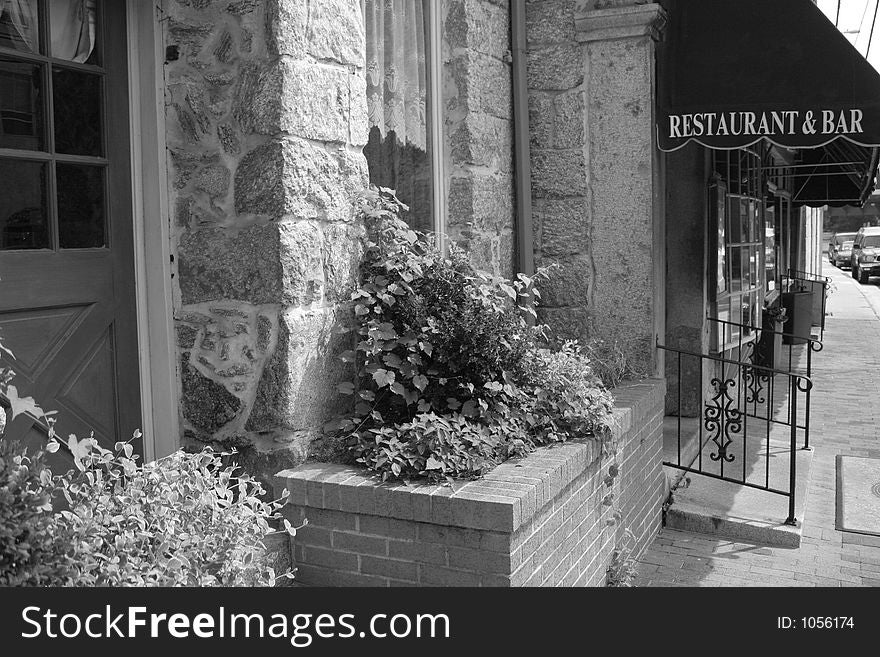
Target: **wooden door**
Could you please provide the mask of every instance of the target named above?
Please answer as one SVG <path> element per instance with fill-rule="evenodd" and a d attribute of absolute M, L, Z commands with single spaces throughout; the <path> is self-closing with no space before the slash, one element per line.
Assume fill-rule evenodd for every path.
<path fill-rule="evenodd" d="M 141 426 L 132 227 L 125 3 L 119 0 L 25 0 L 0 4 L 0 148 L 0 334 L 17 359 L 3 361 L 18 373 L 13 382 L 21 396 L 32 396 L 43 409 L 57 411 L 57 430 L 63 437 L 75 432 L 81 439 L 93 431 L 100 442 L 111 447 L 116 440 L 127 439 Z M 6 437 L 36 445 L 45 441 L 45 426 L 21 415 L 6 426 Z"/>

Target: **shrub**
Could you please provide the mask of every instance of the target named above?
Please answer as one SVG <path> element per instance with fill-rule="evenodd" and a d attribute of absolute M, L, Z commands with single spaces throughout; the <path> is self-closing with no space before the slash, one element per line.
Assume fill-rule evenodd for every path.
<path fill-rule="evenodd" d="M 24 447 L 9 442 L 0 437 L 0 586 L 40 586 L 51 585 L 56 578 L 57 558 L 55 551 L 56 541 L 51 511 L 54 480 L 43 459 L 43 452 L 38 452 L 28 458 Z"/>
<path fill-rule="evenodd" d="M 194 455 L 180 451 L 157 461 L 138 465 L 131 442 L 117 442 L 113 451 L 100 447 L 92 436 L 79 441 L 73 434 L 62 445 L 55 435 L 53 412 L 46 413 L 30 398 L 19 398 L 8 367 L 0 373 L 0 390 L 9 401 L 13 417 L 24 412 L 43 422 L 50 432 L 46 451 L 68 450 L 77 469 L 55 476 L 44 464 L 42 451 L 30 456 L 0 436 L 0 585 L 105 586 L 237 586 L 273 585 L 278 579 L 264 539 L 274 533 L 283 500 L 265 502 L 262 484 L 223 461 L 235 453 L 216 453 L 208 448 Z M 284 531 L 295 536 L 296 529 L 283 519 Z M 9 353 L 0 340 L 0 350 Z"/>
<path fill-rule="evenodd" d="M 79 472 L 60 479 L 60 487 L 68 506 L 56 520 L 57 537 L 70 547 L 62 554 L 67 572 L 61 584 L 81 586 L 247 586 L 274 584 L 276 577 L 264 539 L 274 531 L 271 521 L 280 519 L 278 512 L 282 501 L 266 502 L 261 484 L 235 467 L 223 464 L 223 457 L 231 454 L 215 453 L 208 448 L 194 455 L 180 451 L 160 460 L 138 465 L 130 442 L 118 442 L 112 452 L 98 446 L 92 438 L 79 441 L 72 435 L 67 443 Z M 291 534 L 296 531 L 284 520 Z"/>
<path fill-rule="evenodd" d="M 118 442 L 112 452 L 98 446 L 93 438 L 78 441 L 74 435 L 66 441 L 78 470 L 52 477 L 47 468 L 36 467 L 41 455 L 30 459 L 14 449 L 14 467 L 0 473 L 0 494 L 7 503 L 2 519 L 3 560 L 0 564 L 0 582 L 25 585 L 86 586 L 235 586 L 273 585 L 276 579 L 271 556 L 263 540 L 274 531 L 272 524 L 282 501 L 264 502 L 261 484 L 222 462 L 225 455 L 207 449 L 195 454 L 179 452 L 157 461 L 138 466 L 130 442 Z M 63 498 L 64 509 L 53 513 L 51 500 L 54 494 Z M 51 452 L 61 448 L 57 440 L 51 439 L 47 448 Z M 286 531 L 294 535 L 296 530 L 284 520 Z"/>
<path fill-rule="evenodd" d="M 340 393 L 356 396 L 352 411 L 327 426 L 327 432 L 353 460 L 389 478 L 426 477 L 431 480 L 480 476 L 499 462 L 549 442 L 588 437 L 606 440 L 610 426 L 611 397 L 590 370 L 588 358 L 574 342 L 558 350 L 550 350 L 543 342 L 545 327 L 531 326 L 525 317 L 537 315 L 528 301 L 541 297 L 535 279 L 521 275 L 513 282 L 476 270 L 462 251 L 452 246 L 446 257 L 434 245 L 431 237 L 413 231 L 396 216 L 405 207 L 387 190 L 373 190 L 364 197 L 363 207 L 368 233 L 360 288 L 353 294 L 356 346 L 340 357 L 354 367 L 353 379 L 340 385 Z"/>

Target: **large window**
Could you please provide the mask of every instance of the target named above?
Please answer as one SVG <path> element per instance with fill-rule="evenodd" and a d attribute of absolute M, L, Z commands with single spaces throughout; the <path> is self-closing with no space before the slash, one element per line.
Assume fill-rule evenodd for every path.
<path fill-rule="evenodd" d="M 371 183 L 396 190 L 398 197 L 410 208 L 404 217 L 412 227 L 425 231 L 443 232 L 444 197 L 442 186 L 440 145 L 443 137 L 438 122 L 440 114 L 439 37 L 439 3 L 428 0 L 363 0 L 367 43 L 366 50 L 367 99 L 370 130 L 368 143 L 364 151 L 369 167 Z"/>
<path fill-rule="evenodd" d="M 730 326 L 718 332 L 715 349 L 722 351 L 754 336 L 754 328 L 761 327 L 761 314 L 766 288 L 767 266 L 765 262 L 765 246 L 766 226 L 761 159 L 758 153 L 750 149 L 714 152 L 715 175 L 712 185 L 712 214 L 716 229 L 715 256 L 712 274 L 715 278 L 715 317 L 744 327 Z"/>

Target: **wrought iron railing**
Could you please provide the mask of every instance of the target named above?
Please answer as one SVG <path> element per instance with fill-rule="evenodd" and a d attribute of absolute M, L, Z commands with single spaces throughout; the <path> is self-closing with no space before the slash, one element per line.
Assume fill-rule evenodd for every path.
<path fill-rule="evenodd" d="M 713 318 L 708 318 L 709 323 L 727 334 L 735 334 L 739 336 L 738 342 L 728 343 L 730 350 L 736 349 L 734 360 L 768 368 L 772 371 L 781 370 L 791 373 L 801 373 L 808 378 L 812 377 L 813 354 L 822 351 L 823 345 L 820 339 L 807 338 L 768 327 L 760 328 Z M 786 421 L 798 424 L 797 428 L 803 431 L 804 442 L 803 449 L 810 450 L 810 414 L 806 412 L 802 421 L 793 415 L 789 406 L 786 414 L 790 419 Z M 748 388 L 753 395 L 760 396 L 768 382 L 763 375 L 746 381 L 743 389 Z M 810 408 L 811 386 L 806 392 L 806 408 Z"/>
<path fill-rule="evenodd" d="M 800 433 L 806 436 L 809 430 L 809 395 L 813 382 L 806 371 L 794 371 L 757 364 L 751 359 L 732 358 L 658 345 L 659 349 L 669 353 L 676 371 L 677 436 L 664 465 L 685 471 L 788 497 L 788 516 L 785 524 L 796 525 L 795 510 L 797 455 Z M 690 436 L 683 433 L 683 426 L 689 420 L 697 426 Z M 788 453 L 788 467 L 781 466 L 780 454 Z M 685 370 L 698 372 L 696 377 L 685 376 Z M 811 346 L 806 349 L 808 356 L 813 350 Z"/>

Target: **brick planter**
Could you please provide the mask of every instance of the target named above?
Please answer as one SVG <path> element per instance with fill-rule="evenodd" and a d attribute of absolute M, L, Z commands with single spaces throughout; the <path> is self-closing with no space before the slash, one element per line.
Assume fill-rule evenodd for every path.
<path fill-rule="evenodd" d="M 381 484 L 362 470 L 343 466 L 311 463 L 277 474 L 277 486 L 291 491 L 284 513 L 293 523 L 310 522 L 290 543 L 299 584 L 339 586 L 603 586 L 611 553 L 624 527 L 636 535 L 636 552 L 641 552 L 659 528 L 664 491 L 662 464 L 662 426 L 665 386 L 663 381 L 651 380 L 615 389 L 620 475 L 614 482 L 615 507 L 623 517 L 614 527 L 607 522 L 614 511 L 602 503 L 609 490 L 604 481 L 611 459 L 601 457 L 598 446 L 588 441 L 543 448 L 525 458 L 506 461 L 481 480 L 448 486 Z"/>

